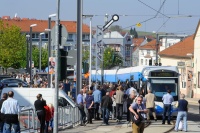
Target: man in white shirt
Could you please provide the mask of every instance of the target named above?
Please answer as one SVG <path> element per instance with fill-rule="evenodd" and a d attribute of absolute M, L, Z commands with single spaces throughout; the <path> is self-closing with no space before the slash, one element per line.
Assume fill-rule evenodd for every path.
<path fill-rule="evenodd" d="M 1 110 L 1 113 L 4 113 L 5 118 L 4 121 L 5 121 L 4 126 L 4 131 L 7 133 L 7 132 L 11 132 L 11 129 L 13 129 L 13 133 L 20 133 L 20 129 L 18 117 L 18 113 L 20 112 L 20 108 L 17 100 L 13 99 L 14 93 L 13 91 L 9 91 L 8 94 L 8 99 L 3 102 Z"/>

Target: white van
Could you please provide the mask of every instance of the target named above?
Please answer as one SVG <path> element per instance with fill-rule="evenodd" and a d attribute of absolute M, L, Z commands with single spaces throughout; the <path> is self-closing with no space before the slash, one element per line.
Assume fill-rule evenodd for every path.
<path fill-rule="evenodd" d="M 3 89 L 1 93 L 1 98 L 3 93 L 8 93 L 9 91 L 13 91 L 14 93 L 14 99 L 18 100 L 18 102 L 21 107 L 30 107 L 30 106 L 34 107 L 34 102 L 35 102 L 37 98 L 36 97 L 39 93 L 42 94 L 43 99 L 46 100 L 47 105 L 49 103 L 55 104 L 54 103 L 54 97 L 55 92 L 54 88 L 16 88 L 12 87 L 10 88 L 3 88 Z M 59 89 L 58 102 L 58 106 L 63 106 L 72 105 L 72 107 L 75 107 L 75 103 L 64 91 L 60 90 Z"/>

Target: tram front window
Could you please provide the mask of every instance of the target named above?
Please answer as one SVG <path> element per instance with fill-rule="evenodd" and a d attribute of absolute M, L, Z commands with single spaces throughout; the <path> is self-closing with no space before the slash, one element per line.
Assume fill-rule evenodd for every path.
<path fill-rule="evenodd" d="M 177 84 L 175 83 L 166 83 L 166 81 L 164 82 L 153 82 L 151 83 L 151 87 L 152 93 L 154 93 L 157 98 L 158 101 L 162 101 L 162 99 L 163 95 L 167 93 L 167 90 L 171 90 L 171 94 L 174 98 L 175 99 L 173 100 L 178 99 L 177 92 L 178 92 L 177 88 Z"/>

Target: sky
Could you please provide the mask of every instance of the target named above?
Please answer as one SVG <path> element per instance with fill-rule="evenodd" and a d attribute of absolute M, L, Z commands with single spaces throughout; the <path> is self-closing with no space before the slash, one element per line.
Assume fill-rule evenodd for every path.
<path fill-rule="evenodd" d="M 95 15 L 92 19 L 92 26 L 95 27 L 98 25 L 105 25 L 104 18 L 107 13 L 108 17 L 108 20 L 110 20 L 114 14 L 119 15 L 119 20 L 111 25 L 121 25 L 122 29 L 129 30 L 132 28 L 136 28 L 136 31 L 141 31 L 152 32 L 156 33 L 163 32 L 178 34 L 185 34 L 189 35 L 194 34 L 200 17 L 200 11 L 199 7 L 200 3 L 200 0 L 83 0 L 83 15 Z M 16 15 L 21 18 L 35 18 L 41 20 L 47 20 L 49 15 L 56 13 L 57 0 L 0 0 L 0 17 L 5 16 L 9 16 L 12 18 Z M 77 0 L 60 0 L 60 20 L 70 20 L 77 21 Z M 89 25 L 89 18 L 85 18 L 82 22 Z M 136 26 L 137 23 L 141 23 L 141 27 Z"/>

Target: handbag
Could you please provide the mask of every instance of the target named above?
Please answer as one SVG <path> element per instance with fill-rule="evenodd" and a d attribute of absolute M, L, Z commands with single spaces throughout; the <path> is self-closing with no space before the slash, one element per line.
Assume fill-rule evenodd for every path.
<path fill-rule="evenodd" d="M 131 115 L 130 114 L 132 122 L 136 124 L 137 126 L 138 124 L 139 126 L 140 122 L 141 124 L 144 119 L 144 117 L 140 114 L 142 113 L 137 113 L 137 114 L 139 117 L 137 120 L 136 116 L 131 112 L 130 111 Z"/>

